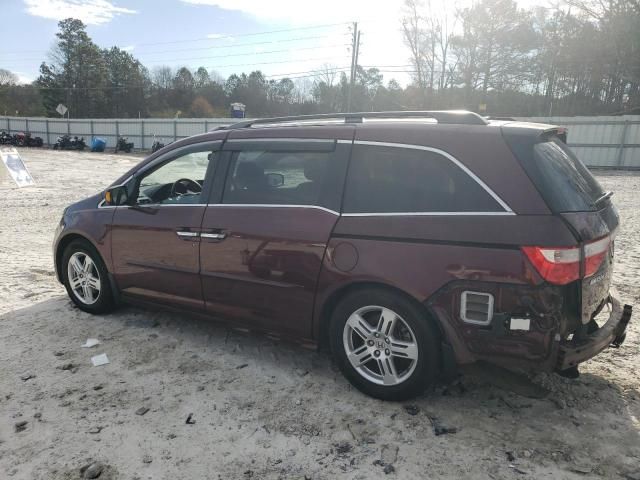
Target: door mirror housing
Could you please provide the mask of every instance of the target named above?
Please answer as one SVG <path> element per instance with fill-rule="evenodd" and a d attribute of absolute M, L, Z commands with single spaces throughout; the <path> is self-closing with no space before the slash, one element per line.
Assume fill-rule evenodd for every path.
<path fill-rule="evenodd" d="M 105 193 L 105 204 L 112 206 L 124 205 L 128 204 L 129 200 L 128 192 L 126 186 L 116 186 L 108 189 Z"/>
<path fill-rule="evenodd" d="M 276 188 L 280 187 L 284 185 L 284 176 L 283 174 L 275 173 L 269 173 L 265 175 L 269 187 Z"/>

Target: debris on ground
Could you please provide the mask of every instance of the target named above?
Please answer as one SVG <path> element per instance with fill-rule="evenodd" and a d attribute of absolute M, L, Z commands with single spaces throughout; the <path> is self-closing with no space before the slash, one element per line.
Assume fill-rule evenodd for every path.
<path fill-rule="evenodd" d="M 148 464 L 152 463 L 153 459 L 150 454 L 145 454 L 142 458 L 142 462 L 146 464 Z"/>
<path fill-rule="evenodd" d="M 58 369 L 66 371 L 73 370 L 75 366 L 73 363 L 67 363 L 57 367 Z"/>
<path fill-rule="evenodd" d="M 403 408 L 405 409 L 406 413 L 412 416 L 418 415 L 417 414 L 420 412 L 420 408 L 416 405 L 411 404 L 409 405 L 404 405 Z"/>
<path fill-rule="evenodd" d="M 185 423 L 191 425 L 195 424 L 196 422 L 193 418 L 193 413 L 190 413 L 187 418 Z"/>
<path fill-rule="evenodd" d="M 24 420 L 16 423 L 15 423 L 14 427 L 16 432 L 21 432 L 25 430 L 27 426 L 28 422 L 29 421 Z"/>
<path fill-rule="evenodd" d="M 387 463 L 380 459 L 378 459 L 373 462 L 373 465 L 379 466 L 383 467 L 383 472 L 388 475 L 388 474 L 393 473 L 395 472 L 395 468 L 393 464 L 391 463 Z"/>
<path fill-rule="evenodd" d="M 457 427 L 449 427 L 443 426 L 437 418 L 433 416 L 429 416 L 429 419 L 432 425 L 435 436 L 439 436 L 445 434 L 453 434 L 457 433 Z"/>
<path fill-rule="evenodd" d="M 148 407 L 144 407 L 144 406 L 136 410 L 135 414 L 141 416 L 145 415 L 150 409 Z"/>
<path fill-rule="evenodd" d="M 513 464 L 509 464 L 509 468 L 513 469 L 515 472 L 520 474 L 524 475 L 528 474 L 528 472 L 519 468 L 519 467 Z"/>
<path fill-rule="evenodd" d="M 247 367 L 248 367 L 248 363 L 244 363 L 244 364 L 239 365 L 235 368 L 238 369 L 243 369 Z"/>
<path fill-rule="evenodd" d="M 92 338 L 88 338 L 85 343 L 86 344 L 81 345 L 82 348 L 90 348 L 92 347 L 100 344 L 100 342 L 98 339 Z"/>
<path fill-rule="evenodd" d="M 98 355 L 91 358 L 91 363 L 92 361 L 93 366 L 98 366 L 105 365 L 110 363 L 108 358 L 106 354 L 104 353 L 99 355 Z"/>
<path fill-rule="evenodd" d="M 352 451 L 353 447 L 351 443 L 344 441 L 343 442 L 339 442 L 334 444 L 334 447 L 337 455 L 343 455 L 351 451 Z"/>
<path fill-rule="evenodd" d="M 103 428 L 104 427 L 97 426 L 95 427 L 93 427 L 90 429 L 88 431 L 89 434 L 97 434 L 101 432 Z"/>
<path fill-rule="evenodd" d="M 89 480 L 99 478 L 102 473 L 104 469 L 104 465 L 99 462 L 95 462 L 86 465 L 79 470 L 81 474 L 83 479 L 87 479 Z"/>

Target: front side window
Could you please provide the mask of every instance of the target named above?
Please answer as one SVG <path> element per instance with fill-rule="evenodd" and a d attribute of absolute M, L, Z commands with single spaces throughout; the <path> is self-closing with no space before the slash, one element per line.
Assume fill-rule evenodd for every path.
<path fill-rule="evenodd" d="M 141 178 L 138 188 L 137 203 L 141 205 L 148 204 L 190 204 L 205 203 L 201 195 L 209 164 L 216 161 L 216 152 L 208 150 L 188 153 L 171 160 L 152 170 Z"/>
<path fill-rule="evenodd" d="M 491 195 L 463 170 L 447 158 L 435 152 L 416 149 L 362 145 L 356 145 L 351 159 L 344 198 L 344 213 L 410 213 L 433 212 L 498 212 L 504 210 Z"/>
<path fill-rule="evenodd" d="M 256 150 L 254 151 L 242 151 L 235 154 L 231 165 L 224 192 L 223 203 L 230 204 L 318 205 L 319 205 L 323 182 L 327 171 L 328 161 L 330 153 L 324 152 L 284 152 Z"/>

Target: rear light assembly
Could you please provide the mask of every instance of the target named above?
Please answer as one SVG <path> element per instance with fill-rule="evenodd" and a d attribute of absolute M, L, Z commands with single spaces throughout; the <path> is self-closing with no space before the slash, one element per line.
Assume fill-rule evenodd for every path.
<path fill-rule="evenodd" d="M 521 249 L 538 272 L 547 282 L 558 285 L 564 285 L 580 279 L 581 247 L 544 247 L 528 246 Z M 589 242 L 584 245 L 584 277 L 589 277 L 596 273 L 600 267 L 608 251 L 611 240 L 610 235 L 597 240 Z"/>

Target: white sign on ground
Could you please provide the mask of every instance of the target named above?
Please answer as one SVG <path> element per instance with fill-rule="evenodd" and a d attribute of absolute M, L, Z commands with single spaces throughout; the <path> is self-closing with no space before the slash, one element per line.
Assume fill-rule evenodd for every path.
<path fill-rule="evenodd" d="M 34 185 L 35 181 L 28 171 L 16 148 L 8 148 L 0 148 L 0 155 L 2 162 L 17 185 L 19 187 Z"/>

